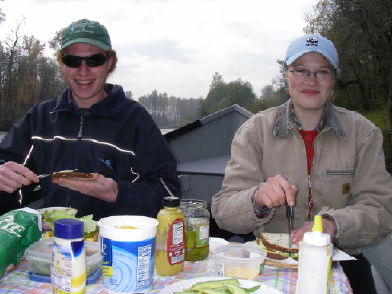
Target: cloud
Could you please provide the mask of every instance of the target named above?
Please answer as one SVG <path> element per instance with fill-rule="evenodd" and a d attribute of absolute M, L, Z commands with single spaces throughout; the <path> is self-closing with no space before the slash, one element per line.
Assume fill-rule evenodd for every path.
<path fill-rule="evenodd" d="M 168 60 L 180 62 L 190 62 L 190 57 L 191 51 L 185 48 L 181 48 L 179 42 L 175 40 L 162 39 L 154 40 L 130 44 L 121 50 L 124 51 L 132 52 L 141 56 L 150 58 L 155 61 L 163 59 L 164 60 Z"/>

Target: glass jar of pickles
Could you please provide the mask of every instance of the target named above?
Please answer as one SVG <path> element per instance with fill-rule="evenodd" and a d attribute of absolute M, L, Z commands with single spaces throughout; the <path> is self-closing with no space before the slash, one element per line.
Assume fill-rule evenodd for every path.
<path fill-rule="evenodd" d="M 199 260 L 203 260 L 208 256 L 209 250 L 209 236 L 210 218 L 210 214 L 207 208 L 207 202 L 203 200 L 191 199 L 183 199 L 180 203 L 180 207 L 183 211 L 185 216 L 185 260 L 190 261 Z"/>

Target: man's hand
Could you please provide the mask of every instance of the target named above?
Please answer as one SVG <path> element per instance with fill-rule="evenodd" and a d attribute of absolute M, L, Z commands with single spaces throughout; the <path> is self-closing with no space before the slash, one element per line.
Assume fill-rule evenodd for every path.
<path fill-rule="evenodd" d="M 313 222 L 309 221 L 310 222 L 305 222 L 303 226 L 300 228 L 292 232 L 292 241 L 295 245 L 296 244 L 302 240 L 305 232 L 308 232 L 312 231 L 313 226 Z M 333 219 L 325 218 L 322 219 L 323 225 L 323 232 L 329 234 L 331 237 L 331 243 L 334 238 L 336 233 L 336 225 Z"/>
<path fill-rule="evenodd" d="M 26 167 L 22 165 L 12 161 L 8 161 L 1 165 L 0 166 L 0 190 L 8 193 L 12 193 L 19 189 L 23 186 L 27 186 L 33 183 L 33 182 L 38 184 L 39 180 L 36 174 Z"/>
<path fill-rule="evenodd" d="M 287 204 L 291 206 L 295 206 L 295 200 L 297 189 L 296 185 L 291 185 L 282 175 L 277 175 L 269 179 L 256 191 L 255 196 L 255 202 L 260 206 L 266 206 L 270 208 L 276 207 Z"/>
<path fill-rule="evenodd" d="M 54 179 L 53 182 L 54 183 L 89 196 L 98 198 L 104 201 L 111 203 L 116 201 L 118 192 L 118 187 L 116 182 L 112 178 L 107 178 L 100 174 L 94 173 L 92 180 L 80 180 L 76 179 L 62 178 Z"/>

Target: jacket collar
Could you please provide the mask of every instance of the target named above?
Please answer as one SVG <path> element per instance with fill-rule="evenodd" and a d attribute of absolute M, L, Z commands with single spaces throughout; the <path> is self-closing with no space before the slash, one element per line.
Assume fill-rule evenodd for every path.
<path fill-rule="evenodd" d="M 91 106 L 89 110 L 89 114 L 97 116 L 107 116 L 114 117 L 118 115 L 127 99 L 123 90 L 120 85 L 116 85 L 106 84 L 105 88 L 108 93 L 106 97 L 97 103 Z M 58 97 L 53 112 L 66 111 L 79 112 L 76 106 L 70 98 L 69 100 L 69 88 L 66 88 Z"/>
<path fill-rule="evenodd" d="M 300 129 L 297 123 L 294 123 L 290 116 L 291 114 L 292 100 L 290 99 L 286 102 L 280 106 L 280 110 L 278 114 L 273 132 L 273 136 L 282 137 L 287 136 L 290 130 L 298 130 Z M 336 115 L 335 110 L 332 103 L 328 100 L 325 105 L 325 108 L 322 120 L 323 123 L 321 124 L 323 129 L 330 129 L 334 130 L 337 136 L 346 136 L 346 134 L 342 128 L 340 123 Z"/>

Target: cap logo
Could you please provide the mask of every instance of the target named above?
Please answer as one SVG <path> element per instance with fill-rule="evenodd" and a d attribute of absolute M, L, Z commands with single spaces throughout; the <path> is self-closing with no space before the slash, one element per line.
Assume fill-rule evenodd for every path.
<path fill-rule="evenodd" d="M 80 23 L 82 24 L 77 24 L 70 29 L 72 33 L 84 33 L 82 32 L 90 33 L 94 33 L 94 28 L 90 26 L 86 23 Z"/>
<path fill-rule="evenodd" d="M 313 36 L 314 37 L 310 37 L 306 39 L 306 46 L 318 46 L 318 38 Z"/>

